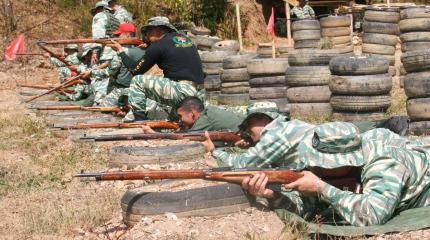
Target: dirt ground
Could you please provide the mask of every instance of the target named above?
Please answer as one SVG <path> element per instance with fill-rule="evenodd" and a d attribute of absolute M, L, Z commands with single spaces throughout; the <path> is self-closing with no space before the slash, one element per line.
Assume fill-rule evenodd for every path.
<path fill-rule="evenodd" d="M 301 239 L 305 237 L 302 233 L 296 233 L 287 228 L 273 212 L 262 211 L 252 207 L 240 212 L 225 216 L 180 218 L 172 214 L 144 217 L 141 222 L 133 227 L 128 227 L 122 222 L 120 202 L 121 197 L 126 190 L 143 187 L 146 183 L 137 181 L 127 182 L 81 182 L 71 177 L 82 169 L 89 171 L 103 171 L 107 169 L 107 164 L 109 144 L 99 145 L 92 143 L 79 143 L 53 136 L 45 126 L 43 118 L 28 110 L 22 102 L 24 98 L 18 94 L 16 83 L 43 84 L 56 82 L 56 73 L 45 61 L 36 59 L 28 62 L 0 63 L 0 192 L 0 239 Z M 430 230 L 374 237 L 374 239 L 430 239 Z M 405 99 L 403 91 L 397 87 L 393 91 L 395 109 L 391 114 L 405 114 L 404 105 Z M 187 165 L 145 166 L 147 168 L 186 168 L 205 167 L 206 159 Z M 142 144 L 149 146 L 161 143 L 154 142 Z"/>

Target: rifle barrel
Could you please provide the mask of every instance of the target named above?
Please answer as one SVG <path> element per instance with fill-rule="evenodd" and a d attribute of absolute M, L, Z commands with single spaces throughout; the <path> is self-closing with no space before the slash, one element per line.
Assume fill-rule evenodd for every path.
<path fill-rule="evenodd" d="M 60 85 L 53 88 L 44 93 L 40 94 L 29 99 L 24 102 L 26 103 L 30 102 L 45 95 L 49 94 L 65 87 L 68 87 L 77 82 L 81 76 L 81 74 L 78 75 L 61 84 Z"/>
<path fill-rule="evenodd" d="M 119 122 L 95 123 L 79 123 L 75 125 L 65 126 L 61 127 L 62 130 L 78 129 L 101 128 L 138 128 L 144 126 L 150 126 L 151 128 L 158 129 L 178 129 L 179 127 L 176 123 L 165 121 L 146 121 L 148 122 L 143 122 L 123 123 Z"/>
<path fill-rule="evenodd" d="M 43 41 L 39 41 L 38 44 L 69 44 L 74 43 L 78 44 L 91 43 L 96 43 L 105 45 L 107 44 L 111 44 L 111 40 L 113 40 L 117 42 L 122 45 L 136 45 L 136 46 L 140 45 L 144 43 L 141 39 L 135 38 L 126 39 L 116 38 L 96 39 L 86 38 L 88 39 L 77 39 L 59 40 Z"/>

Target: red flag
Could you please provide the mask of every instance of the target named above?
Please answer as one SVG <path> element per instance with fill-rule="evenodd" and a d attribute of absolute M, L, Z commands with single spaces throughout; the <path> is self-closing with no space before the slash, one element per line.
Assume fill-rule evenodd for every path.
<path fill-rule="evenodd" d="M 275 36 L 274 21 L 275 22 L 274 20 L 275 16 L 274 9 L 272 6 L 272 9 L 271 16 L 270 16 L 267 28 L 267 32 L 273 37 Z"/>
<path fill-rule="evenodd" d="M 25 49 L 25 38 L 23 34 L 20 35 L 12 41 L 10 45 L 6 47 L 5 52 L 5 56 L 4 54 L 5 60 L 13 60 L 16 58 L 16 54 L 20 54 L 24 53 Z"/>

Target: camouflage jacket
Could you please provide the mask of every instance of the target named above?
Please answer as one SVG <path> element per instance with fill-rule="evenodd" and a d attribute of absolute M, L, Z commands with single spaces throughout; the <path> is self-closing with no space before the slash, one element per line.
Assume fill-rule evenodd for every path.
<path fill-rule="evenodd" d="M 99 79 L 108 78 L 110 79 L 110 81 L 114 82 L 121 67 L 121 61 L 117 54 L 109 47 L 104 47 L 99 60 L 101 65 L 102 64 L 107 61 L 109 61 L 109 63 L 108 67 L 101 69 L 95 69 L 93 68 L 91 72 L 91 78 Z"/>
<path fill-rule="evenodd" d="M 71 64 L 72 65 L 79 65 L 80 63 L 80 61 L 78 57 L 78 53 L 74 53 L 67 56 L 66 55 L 65 61 Z M 65 64 L 56 58 L 52 57 L 51 56 L 50 60 L 52 64 L 56 67 L 65 67 Z"/>
<path fill-rule="evenodd" d="M 271 165 L 296 170 L 310 170 L 314 167 L 320 167 L 329 169 L 347 166 L 356 166 L 361 168 L 361 179 L 363 186 L 363 194 L 358 194 L 341 190 L 327 184 L 322 191 L 320 198 L 312 203 L 319 204 L 328 204 L 335 212 L 352 225 L 360 226 L 385 223 L 396 213 L 405 209 L 426 206 L 430 205 L 430 149 L 425 148 L 426 141 L 411 141 L 401 137 L 385 129 L 374 129 L 360 135 L 358 130 L 353 124 L 336 122 L 324 124 L 317 126 L 294 120 L 287 122 L 278 117 L 262 130 L 260 141 L 245 153 L 238 155 L 227 154 L 218 150 L 214 151 L 214 156 L 223 164 L 236 167 L 244 167 L 248 166 L 265 167 Z M 310 199 L 292 190 L 292 192 L 282 192 L 282 196 L 288 199 L 284 207 L 303 216 L 309 211 L 309 206 L 305 203 Z"/>
<path fill-rule="evenodd" d="M 92 26 L 92 38 L 94 39 L 107 38 L 106 27 L 108 19 L 108 14 L 107 16 L 106 12 L 99 12 L 93 17 Z"/>
<path fill-rule="evenodd" d="M 131 13 L 126 10 L 123 6 L 119 6 L 113 15 L 114 15 L 114 17 L 118 19 L 118 20 L 121 24 L 125 22 L 133 23 L 133 17 Z"/>
<path fill-rule="evenodd" d="M 305 5 L 303 8 L 299 6 L 295 6 L 292 10 L 291 12 L 299 19 L 301 20 L 304 19 L 315 19 L 315 13 L 313 9 L 309 5 Z"/>

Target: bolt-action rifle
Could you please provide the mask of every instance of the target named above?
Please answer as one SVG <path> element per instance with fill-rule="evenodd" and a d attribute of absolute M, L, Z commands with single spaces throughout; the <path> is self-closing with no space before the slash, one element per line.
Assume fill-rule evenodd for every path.
<path fill-rule="evenodd" d="M 89 38 L 87 39 L 76 39 L 58 40 L 54 40 L 48 41 L 42 40 L 37 43 L 40 44 L 71 44 L 73 43 L 78 44 L 91 43 L 95 43 L 105 45 L 112 44 L 112 40 L 117 42 L 122 45 L 133 45 L 138 46 L 145 43 L 141 39 L 137 38 L 121 39 L 123 38 L 109 38 L 95 39 Z"/>
<path fill-rule="evenodd" d="M 139 122 L 123 123 L 118 122 L 94 123 L 79 123 L 75 125 L 63 126 L 61 128 L 62 130 L 81 129 L 86 129 L 111 128 L 138 128 L 144 126 L 148 126 L 154 129 L 171 129 L 175 130 L 179 129 L 179 125 L 177 123 L 166 121 L 137 121 Z"/>
<path fill-rule="evenodd" d="M 244 178 L 249 177 L 253 177 L 254 175 L 263 173 L 268 177 L 269 189 L 280 191 L 280 184 L 287 184 L 295 181 L 303 176 L 303 173 L 291 170 L 274 168 L 270 169 L 258 168 L 233 168 L 228 167 L 224 168 L 203 169 L 189 170 L 170 170 L 124 171 L 114 171 L 94 173 L 82 173 L 74 175 L 74 177 L 87 178 L 92 178 L 97 181 L 111 181 L 134 180 L 151 180 L 174 179 L 203 179 L 213 181 L 229 182 L 230 183 L 241 184 Z M 345 176 L 341 178 L 322 178 L 322 180 L 340 189 L 359 192 L 360 185 L 355 177 Z"/>
<path fill-rule="evenodd" d="M 42 89 L 49 90 L 53 88 L 52 86 L 33 85 L 23 84 L 17 84 L 18 87 L 32 88 L 35 89 Z M 60 89 L 57 91 L 62 91 L 62 92 L 71 94 L 75 93 L 75 91 L 70 89 L 64 88 Z"/>

